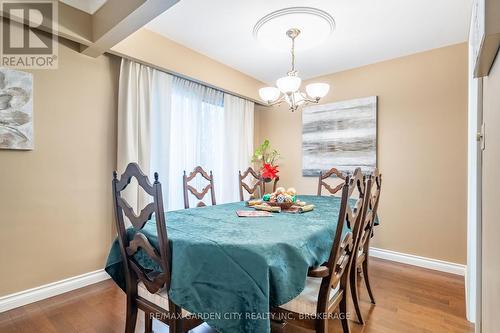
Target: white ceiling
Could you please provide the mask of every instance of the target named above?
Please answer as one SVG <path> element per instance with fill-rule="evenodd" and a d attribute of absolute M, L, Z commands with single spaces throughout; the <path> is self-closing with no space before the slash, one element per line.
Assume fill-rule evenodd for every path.
<path fill-rule="evenodd" d="M 256 22 L 262 17 L 271 12 L 285 7 L 304 6 L 319 8 L 333 16 L 337 27 L 332 35 L 322 44 L 313 48 L 297 52 L 297 68 L 301 77 L 305 79 L 323 75 L 431 49 L 467 41 L 471 5 L 472 0 L 274 0 L 210 0 L 182 0 L 150 23 L 145 27 L 264 82 L 272 83 L 288 71 L 290 59 L 288 49 L 278 50 L 266 47 L 254 39 L 252 30 Z M 300 45 L 300 36 L 295 43 Z"/>
<path fill-rule="evenodd" d="M 107 0 L 59 0 L 62 2 L 68 5 L 88 13 L 90 14 L 94 14 Z"/>

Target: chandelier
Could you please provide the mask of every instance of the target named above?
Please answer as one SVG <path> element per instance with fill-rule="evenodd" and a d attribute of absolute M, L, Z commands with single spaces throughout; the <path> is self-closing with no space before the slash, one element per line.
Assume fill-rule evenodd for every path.
<path fill-rule="evenodd" d="M 291 40 L 291 69 L 286 76 L 279 78 L 276 82 L 277 87 L 266 87 L 259 89 L 259 94 L 262 100 L 266 102 L 269 105 L 274 105 L 282 103 L 284 100 L 288 104 L 290 109 L 292 112 L 296 110 L 301 106 L 311 103 L 318 103 L 320 99 L 328 93 L 330 86 L 325 83 L 313 83 L 309 84 L 305 87 L 306 93 L 299 91 L 302 81 L 295 69 L 295 39 L 300 35 L 300 30 L 296 28 L 292 28 L 287 31 L 286 34 Z"/>

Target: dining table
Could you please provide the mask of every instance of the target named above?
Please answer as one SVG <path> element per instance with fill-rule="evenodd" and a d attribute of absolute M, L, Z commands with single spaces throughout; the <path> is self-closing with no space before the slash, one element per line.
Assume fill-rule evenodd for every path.
<path fill-rule="evenodd" d="M 242 210 L 254 210 L 243 202 L 238 202 L 165 212 L 168 237 L 172 258 L 171 284 L 168 295 L 173 302 L 200 318 L 218 332 L 225 333 L 245 332 L 252 333 L 266 333 L 271 331 L 270 307 L 281 305 L 288 302 L 301 293 L 305 286 L 308 269 L 325 263 L 329 256 L 336 230 L 341 199 L 334 196 L 316 196 L 302 195 L 298 199 L 315 206 L 314 210 L 303 213 L 275 213 L 267 217 L 238 217 L 236 212 Z M 115 240 L 110 250 L 105 269 L 120 288 L 126 288 L 118 240 Z M 152 218 L 141 231 L 154 246 L 159 247 L 155 222 Z M 134 257 L 144 268 L 161 269 L 144 252 L 140 251 Z M 127 229 L 128 238 L 132 239 L 136 231 L 133 227 Z M 350 230 L 345 224 L 342 233 L 346 233 Z"/>

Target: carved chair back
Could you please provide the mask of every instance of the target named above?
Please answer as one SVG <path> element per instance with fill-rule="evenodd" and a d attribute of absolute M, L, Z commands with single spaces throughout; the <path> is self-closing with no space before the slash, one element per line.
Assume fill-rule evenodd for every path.
<path fill-rule="evenodd" d="M 244 201 L 244 189 L 250 196 L 257 197 L 255 196 L 261 197 L 264 193 L 264 183 L 260 174 L 257 173 L 252 167 L 248 167 L 243 173 L 239 170 L 239 183 L 240 201 Z M 252 180 L 254 180 L 254 185 L 252 186 L 244 182 L 245 178 L 249 175 L 252 175 Z M 258 189 L 259 193 L 257 195 L 256 193 Z"/>
<path fill-rule="evenodd" d="M 189 175 L 186 175 L 186 171 L 184 171 L 183 180 L 184 202 L 185 208 L 188 209 L 189 207 L 189 192 L 196 197 L 199 201 L 196 207 L 203 207 L 207 205 L 202 201 L 205 195 L 210 191 L 211 195 L 211 201 L 212 205 L 216 205 L 216 202 L 214 190 L 214 181 L 212 171 L 208 174 L 201 166 L 197 166 Z M 210 183 L 203 188 L 200 193 L 196 188 L 188 184 L 199 174 Z"/>
<path fill-rule="evenodd" d="M 370 244 L 370 240 L 373 236 L 375 219 L 376 219 L 380 196 L 382 177 L 377 167 L 371 175 L 367 176 L 366 183 L 370 194 L 366 202 L 367 207 L 365 215 L 360 228 L 358 244 L 357 245 L 358 253 L 367 253 Z"/>
<path fill-rule="evenodd" d="M 329 274 L 323 278 L 320 289 L 318 303 L 318 313 L 325 312 L 327 309 L 329 297 L 329 293 L 340 284 L 340 288 L 346 294 L 350 267 L 353 259 L 354 247 L 354 242 L 357 238 L 362 218 L 365 212 L 366 187 L 361 169 L 358 167 L 352 175 L 343 176 L 345 179 L 342 188 L 341 201 L 339 215 L 334 239 L 329 258 L 326 264 Z M 347 233 L 343 234 L 345 224 L 351 229 Z"/>
<path fill-rule="evenodd" d="M 126 290 L 129 296 L 136 293 L 138 282 L 143 282 L 149 292 L 155 293 L 165 286 L 170 287 L 171 260 L 163 204 L 161 184 L 158 180 L 158 173 L 154 174 L 155 180 L 152 184 L 136 163 L 130 163 L 118 180 L 118 174 L 114 171 L 112 185 L 119 244 L 125 270 Z M 137 216 L 134 210 L 122 196 L 122 192 L 131 183 L 132 177 L 136 179 L 140 188 L 152 197 L 152 201 L 143 208 Z M 154 248 L 142 231 L 147 221 L 151 219 L 154 213 L 158 238 L 158 249 Z M 157 271 L 144 268 L 133 257 L 141 248 L 161 269 Z M 129 219 L 135 232 L 134 237 L 129 241 L 125 224 L 125 216 Z"/>
<path fill-rule="evenodd" d="M 330 194 L 335 194 L 341 190 L 342 190 L 345 183 L 346 177 L 342 172 L 335 168 L 331 168 L 331 169 L 325 172 L 320 172 L 318 180 L 318 188 L 317 195 L 320 196 L 322 195 L 322 190 L 323 186 Z M 343 180 L 343 182 L 334 187 L 332 187 L 324 181 L 327 179 L 331 177 L 333 175 L 334 175 L 338 178 L 342 180 Z"/>

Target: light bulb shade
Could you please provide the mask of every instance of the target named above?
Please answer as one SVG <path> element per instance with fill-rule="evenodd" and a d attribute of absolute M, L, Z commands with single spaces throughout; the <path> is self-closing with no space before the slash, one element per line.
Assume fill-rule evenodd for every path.
<path fill-rule="evenodd" d="M 262 100 L 268 102 L 273 102 L 275 101 L 279 98 L 280 94 L 280 90 L 274 87 L 265 87 L 260 89 L 259 90 L 259 95 Z"/>
<path fill-rule="evenodd" d="M 330 88 L 329 84 L 323 83 L 311 83 L 306 86 L 306 91 L 309 96 L 315 99 L 324 97 L 328 93 Z"/>
<path fill-rule="evenodd" d="M 277 86 L 280 91 L 286 94 L 289 93 L 293 93 L 297 91 L 300 87 L 301 83 L 301 78 L 297 76 L 290 75 L 277 79 L 276 84 Z"/>

